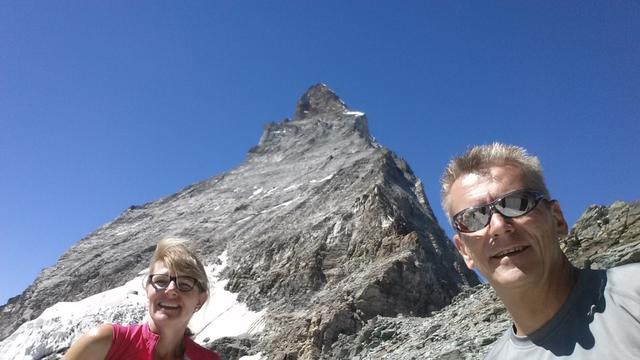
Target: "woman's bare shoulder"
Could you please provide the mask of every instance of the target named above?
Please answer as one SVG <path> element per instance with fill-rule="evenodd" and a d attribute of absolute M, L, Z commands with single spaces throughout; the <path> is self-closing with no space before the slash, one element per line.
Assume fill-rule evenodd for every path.
<path fill-rule="evenodd" d="M 113 326 L 110 324 L 103 324 L 89 331 L 83 335 L 75 342 L 74 342 L 65 355 L 63 359 L 66 360 L 74 360 L 91 358 L 92 359 L 104 359 L 108 353 L 111 346 L 113 331 Z"/>

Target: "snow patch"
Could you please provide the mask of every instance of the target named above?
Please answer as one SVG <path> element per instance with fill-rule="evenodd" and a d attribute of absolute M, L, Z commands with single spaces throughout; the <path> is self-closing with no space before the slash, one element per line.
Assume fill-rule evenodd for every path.
<path fill-rule="evenodd" d="M 253 216 L 250 216 L 243 218 L 236 221 L 235 224 L 239 224 L 247 221 L 253 218 Z"/>
<path fill-rule="evenodd" d="M 261 352 L 254 355 L 248 355 L 240 357 L 239 360 L 262 360 L 262 354 Z"/>
<path fill-rule="evenodd" d="M 310 180 L 310 183 L 317 183 L 327 181 L 331 179 L 335 175 L 333 174 L 330 175 L 322 179 L 318 180 Z"/>
<path fill-rule="evenodd" d="M 74 341 L 89 329 L 106 322 L 133 323 L 140 322 L 144 318 L 147 300 L 142 284 L 146 272 L 120 287 L 108 290 L 76 302 L 60 302 L 48 308 L 37 318 L 23 324 L 11 335 L 0 343 L 0 353 L 8 359 L 30 360 L 38 359 L 65 349 Z"/>
<path fill-rule="evenodd" d="M 273 207 L 269 209 L 264 210 L 260 212 L 261 214 L 264 213 L 270 212 L 280 208 L 285 207 L 296 201 L 301 198 L 301 196 L 297 196 L 297 197 L 291 200 L 284 202 Z"/>
<path fill-rule="evenodd" d="M 362 112 L 354 111 L 345 111 L 344 114 L 351 115 L 361 116 L 366 115 Z"/>
<path fill-rule="evenodd" d="M 381 224 L 382 228 L 387 228 L 393 223 L 393 219 L 391 216 L 387 215 L 386 217 L 381 218 Z"/>
<path fill-rule="evenodd" d="M 292 190 L 297 188 L 302 184 L 296 184 L 292 185 L 284 189 L 283 191 L 287 191 Z"/>
<path fill-rule="evenodd" d="M 219 276 L 221 272 L 227 265 L 227 253 L 226 251 L 218 257 L 221 261 L 221 266 L 210 265 L 206 269 L 210 277 L 210 299 L 204 307 L 192 317 L 190 324 L 190 329 L 196 334 L 195 341 L 202 344 L 207 337 L 211 341 L 219 338 L 237 336 L 245 334 L 254 334 L 262 331 L 264 327 L 263 319 L 265 314 L 265 310 L 258 312 L 254 312 L 248 309 L 246 305 L 237 301 L 237 295 L 224 289 L 229 280 L 220 280 Z"/>
<path fill-rule="evenodd" d="M 258 188 L 258 189 L 254 191 L 252 195 L 248 198 L 249 200 L 260 194 L 263 190 L 263 188 Z"/>

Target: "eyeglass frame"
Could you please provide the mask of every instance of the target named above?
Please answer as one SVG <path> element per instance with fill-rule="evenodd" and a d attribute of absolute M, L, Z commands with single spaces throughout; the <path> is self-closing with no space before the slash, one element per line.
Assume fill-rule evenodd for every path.
<path fill-rule="evenodd" d="M 166 290 L 173 281 L 175 285 L 175 289 L 181 292 L 189 292 L 197 286 L 199 290 L 204 291 L 198 279 L 191 276 L 185 275 L 173 276 L 166 274 L 149 274 L 147 278 L 147 284 L 151 284 L 152 287 L 157 290 Z M 194 284 L 187 290 L 180 289 L 178 284 L 179 278 L 188 278 L 194 280 Z M 159 286 L 152 281 L 153 276 L 159 276 L 157 275 L 169 277 L 169 281 L 165 287 Z"/>
<path fill-rule="evenodd" d="M 460 233 L 471 233 L 479 231 L 485 228 L 490 224 L 492 216 L 497 212 L 506 219 L 518 218 L 526 215 L 536 208 L 543 199 L 548 203 L 552 203 L 557 200 L 547 199 L 545 194 L 542 192 L 537 190 L 525 188 L 512 191 L 503 195 L 491 202 L 486 204 L 469 207 L 462 210 L 452 216 L 451 221 L 453 228 Z M 508 197 L 517 193 L 529 194 L 534 195 L 534 203 L 532 207 L 520 215 L 512 216 L 504 214 L 503 212 L 496 208 L 496 204 Z M 475 230 L 470 230 L 466 231 L 462 230 L 458 224 L 457 217 L 470 210 L 485 208 L 485 207 L 489 207 L 489 215 L 486 222 L 483 227 Z"/>

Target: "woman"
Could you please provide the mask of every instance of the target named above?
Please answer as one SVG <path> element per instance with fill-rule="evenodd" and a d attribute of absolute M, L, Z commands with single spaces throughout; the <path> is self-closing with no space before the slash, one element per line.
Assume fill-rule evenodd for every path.
<path fill-rule="evenodd" d="M 148 301 L 148 320 L 144 324 L 125 326 L 114 324 L 104 324 L 86 333 L 71 346 L 63 359 L 68 360 L 93 359 L 137 359 L 160 360 L 170 359 L 211 360 L 220 360 L 219 355 L 198 345 L 187 335 L 189 331 L 187 326 L 193 314 L 201 308 L 209 296 L 207 275 L 201 262 L 192 251 L 187 248 L 184 240 L 170 238 L 159 241 L 149 266 L 149 274 L 144 283 Z"/>

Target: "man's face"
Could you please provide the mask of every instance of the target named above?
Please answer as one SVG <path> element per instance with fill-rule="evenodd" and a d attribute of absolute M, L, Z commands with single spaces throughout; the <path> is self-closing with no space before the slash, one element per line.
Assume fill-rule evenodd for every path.
<path fill-rule="evenodd" d="M 549 203 L 542 200 L 535 209 L 523 216 L 509 219 L 495 212 L 485 228 L 469 233 L 459 233 L 454 236 L 456 246 L 469 268 L 478 270 L 494 288 L 516 288 L 547 281 L 562 262 L 564 256 L 559 248 L 558 237 L 567 233 L 567 226 L 558 202 Z M 460 177 L 452 184 L 450 192 L 450 207 L 452 215 L 470 207 L 487 204 L 509 192 L 527 188 L 520 168 L 510 165 L 487 167 L 487 172 L 482 174 L 467 174 Z"/>

